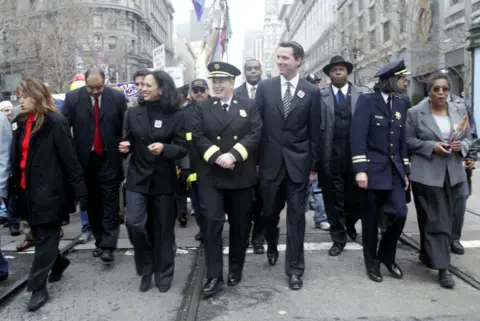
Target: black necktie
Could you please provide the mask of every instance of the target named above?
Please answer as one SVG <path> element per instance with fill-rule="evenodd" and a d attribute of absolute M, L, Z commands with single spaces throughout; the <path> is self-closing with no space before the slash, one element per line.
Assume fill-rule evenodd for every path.
<path fill-rule="evenodd" d="M 227 104 L 223 104 L 222 107 L 225 112 L 228 112 L 228 109 L 229 105 Z"/>
<path fill-rule="evenodd" d="M 346 99 L 342 91 L 340 90 L 338 90 L 337 95 L 337 101 L 339 104 L 343 104 L 346 100 Z"/>

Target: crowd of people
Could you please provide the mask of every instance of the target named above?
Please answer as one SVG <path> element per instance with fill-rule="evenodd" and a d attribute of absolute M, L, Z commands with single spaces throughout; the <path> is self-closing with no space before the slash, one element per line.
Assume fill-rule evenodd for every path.
<path fill-rule="evenodd" d="M 242 281 L 246 250 L 250 242 L 256 255 L 266 253 L 268 264 L 275 266 L 279 258 L 280 214 L 286 205 L 286 242 L 285 271 L 290 289 L 301 290 L 305 268 L 304 242 L 306 225 L 305 211 L 314 209 L 314 227 L 330 231 L 332 241 L 329 256 L 341 255 L 349 238 L 357 240 L 356 222 L 361 219 L 363 250 L 366 272 L 371 281 L 382 282 L 381 264 L 396 278 L 403 278 L 403 272 L 396 259 L 397 243 L 406 221 L 408 203 L 413 193 L 421 237 L 420 260 L 428 267 L 439 271 L 439 285 L 453 289 L 454 281 L 449 271 L 450 253 L 463 254 L 460 238 L 466 201 L 471 189 L 469 178 L 476 159 L 474 121 L 464 101 L 450 93 L 451 85 L 447 73 L 433 73 L 427 83 L 428 97 L 413 107 L 406 95 L 408 71 L 403 60 L 391 62 L 376 73 L 378 80 L 373 91 L 367 91 L 348 81 L 354 65 L 337 55 L 322 69 L 330 83 L 325 87 L 317 75 L 300 76 L 299 69 L 304 57 L 303 47 L 295 42 L 280 42 L 275 59 L 280 75 L 263 81 L 261 63 L 251 58 L 244 65 L 245 83 L 235 89 L 235 79 L 242 73 L 236 66 L 223 62 L 213 62 L 208 65 L 212 96 L 206 79 L 198 79 L 178 89 L 169 74 L 160 70 L 139 70 L 133 80 L 141 98 L 128 104 L 124 94 L 106 85 L 104 72 L 96 67 L 86 71 L 84 86 L 68 92 L 60 105 L 55 103 L 49 86 L 35 78 L 23 79 L 17 89 L 21 113 L 12 117 L 12 104 L 0 102 L 0 218 L 7 214 L 11 233 L 19 233 L 15 222 L 26 221 L 35 253 L 28 280 L 28 289 L 32 294 L 27 308 L 35 312 L 48 301 L 47 282 L 59 282 L 70 261 L 58 251 L 63 225 L 78 204 L 82 217 L 82 240 L 87 243 L 92 234 L 96 247 L 92 254 L 107 265 L 115 261 L 121 209 L 126 207 L 125 222 L 134 253 L 136 271 L 140 278 L 140 292 L 149 291 L 153 282 L 160 292 L 168 292 L 174 276 L 175 258 L 175 220 L 183 227 L 187 224 L 187 196 L 190 200 L 199 230 L 195 238 L 205 244 L 206 275 L 202 294 L 207 298 L 219 292 L 224 284 L 222 231 L 226 220 L 230 224 L 227 285 L 235 286 Z M 0 256 L 0 281 L 8 278 L 8 262 Z M 123 187 L 125 204 L 120 204 L 119 192 Z M 378 243 L 379 228 L 383 237 Z"/>

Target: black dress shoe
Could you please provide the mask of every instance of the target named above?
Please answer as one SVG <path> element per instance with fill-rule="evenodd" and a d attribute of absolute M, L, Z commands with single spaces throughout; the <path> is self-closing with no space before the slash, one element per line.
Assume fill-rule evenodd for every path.
<path fill-rule="evenodd" d="M 142 276 L 139 289 L 140 292 L 144 292 L 148 291 L 151 287 L 152 281 L 152 275 L 150 274 L 148 275 Z"/>
<path fill-rule="evenodd" d="M 29 302 L 28 303 L 28 310 L 34 312 L 32 311 L 36 311 L 46 304 L 49 298 L 49 295 L 47 290 L 45 287 L 41 289 L 33 292 Z"/>
<path fill-rule="evenodd" d="M 101 259 L 104 263 L 109 264 L 113 262 L 114 260 L 113 250 L 111 249 L 104 249 L 101 255 Z"/>
<path fill-rule="evenodd" d="M 9 273 L 3 273 L 5 274 L 1 274 L 0 277 L 0 282 L 2 282 L 8 279 Z"/>
<path fill-rule="evenodd" d="M 170 288 L 171 287 L 171 283 L 167 283 L 158 285 L 157 286 L 159 290 L 159 292 L 164 293 L 168 292 L 168 291 Z"/>
<path fill-rule="evenodd" d="M 253 252 L 256 254 L 264 254 L 265 252 L 263 244 L 254 244 L 252 245 L 253 247 Z"/>
<path fill-rule="evenodd" d="M 303 286 L 303 282 L 301 277 L 296 275 L 291 275 L 289 279 L 289 286 L 291 290 L 300 290 Z"/>
<path fill-rule="evenodd" d="M 202 290 L 202 293 L 206 299 L 207 298 L 210 297 L 219 292 L 224 284 L 223 276 L 218 278 L 213 278 L 207 279 L 207 281 L 204 286 Z"/>
<path fill-rule="evenodd" d="M 64 258 L 64 261 L 61 267 L 56 268 L 52 268 L 52 270 L 48 278 L 48 281 L 51 283 L 59 282 L 61 279 L 65 270 L 67 269 L 70 264 L 70 262 L 68 259 Z"/>
<path fill-rule="evenodd" d="M 439 270 L 439 274 L 438 275 L 439 279 L 439 283 L 441 286 L 441 287 L 450 289 L 454 288 L 455 284 L 455 282 L 452 276 L 449 271 L 450 270 L 441 269 L 443 270 Z"/>
<path fill-rule="evenodd" d="M 103 249 L 97 247 L 93 252 L 92 255 L 94 257 L 98 257 L 102 256 L 103 250 Z"/>
<path fill-rule="evenodd" d="M 349 237 L 353 240 L 355 241 L 357 238 L 357 233 L 356 229 L 354 225 L 348 225 L 350 226 L 346 226 L 346 232 Z"/>
<path fill-rule="evenodd" d="M 403 278 L 403 272 L 400 268 L 396 263 L 393 263 L 388 265 L 384 263 L 387 268 L 389 272 L 394 278 L 398 278 L 399 279 Z"/>
<path fill-rule="evenodd" d="M 227 282 L 228 286 L 234 286 L 238 285 L 241 281 L 242 279 L 242 275 L 240 274 L 233 273 L 229 273 L 229 274 Z"/>
<path fill-rule="evenodd" d="M 367 271 L 367 274 L 370 279 L 375 282 L 382 282 L 383 280 L 383 278 L 380 272 L 378 271 Z"/>
<path fill-rule="evenodd" d="M 269 248 L 268 250 L 267 248 L 267 256 L 268 262 L 270 266 L 274 266 L 277 263 L 279 254 L 277 248 L 273 249 L 273 250 Z"/>
<path fill-rule="evenodd" d="M 451 252 L 458 255 L 463 255 L 465 252 L 465 250 L 463 246 L 460 242 L 459 240 L 455 240 L 451 242 L 450 247 Z"/>
<path fill-rule="evenodd" d="M 335 241 L 329 251 L 329 255 L 332 256 L 336 256 L 340 255 L 343 251 L 346 245 L 344 242 L 344 244 L 336 242 Z"/>
<path fill-rule="evenodd" d="M 181 227 L 186 227 L 187 225 L 187 217 L 182 217 L 178 219 Z"/>
<path fill-rule="evenodd" d="M 11 236 L 19 236 L 21 234 L 19 228 L 15 226 L 9 226 L 9 228 Z"/>
<path fill-rule="evenodd" d="M 201 230 L 195 235 L 195 240 L 198 241 L 203 242 L 204 238 L 204 232 L 205 231 Z"/>

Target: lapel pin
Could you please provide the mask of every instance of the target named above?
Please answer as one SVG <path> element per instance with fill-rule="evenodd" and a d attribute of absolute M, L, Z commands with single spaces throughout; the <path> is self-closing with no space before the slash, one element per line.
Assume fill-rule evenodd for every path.
<path fill-rule="evenodd" d="M 156 120 L 154 124 L 154 127 L 157 128 L 161 128 L 162 126 L 162 121 L 160 120 Z"/>
<path fill-rule="evenodd" d="M 239 113 L 242 118 L 243 116 L 243 118 L 247 117 L 247 113 L 246 113 L 245 109 L 240 109 Z"/>
<path fill-rule="evenodd" d="M 12 130 L 15 131 L 18 127 L 17 123 L 15 122 L 16 123 L 12 123 Z"/>
<path fill-rule="evenodd" d="M 397 111 L 395 114 L 396 119 L 399 120 L 401 119 L 401 115 L 400 112 Z"/>
<path fill-rule="evenodd" d="M 301 90 L 300 89 L 297 93 L 297 95 L 299 98 L 303 98 L 305 95 L 305 93 Z"/>

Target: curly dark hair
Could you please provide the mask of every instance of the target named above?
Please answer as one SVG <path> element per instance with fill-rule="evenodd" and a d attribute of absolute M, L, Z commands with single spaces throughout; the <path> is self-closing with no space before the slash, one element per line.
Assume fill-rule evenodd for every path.
<path fill-rule="evenodd" d="M 441 72 L 436 72 L 434 73 L 428 77 L 427 84 L 427 89 L 429 94 L 434 85 L 436 80 L 443 79 L 447 81 L 449 87 L 451 87 L 451 83 L 448 74 Z"/>
<path fill-rule="evenodd" d="M 172 112 L 176 110 L 180 107 L 180 98 L 178 94 L 176 86 L 174 81 L 168 73 L 161 70 L 156 70 L 148 73 L 153 76 L 159 88 L 161 88 L 162 92 L 160 99 L 165 106 L 166 110 Z"/>

